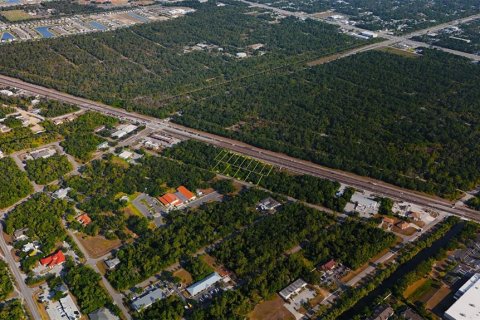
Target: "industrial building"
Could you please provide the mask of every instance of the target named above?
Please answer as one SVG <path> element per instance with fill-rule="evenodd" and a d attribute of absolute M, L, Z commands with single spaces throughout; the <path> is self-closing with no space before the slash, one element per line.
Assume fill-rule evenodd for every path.
<path fill-rule="evenodd" d="M 187 288 L 187 292 L 193 297 L 202 292 L 208 289 L 216 283 L 223 279 L 222 278 L 217 272 L 215 272 L 210 275 L 202 280 L 195 283 Z"/>
<path fill-rule="evenodd" d="M 467 320 L 480 320 L 480 273 L 476 273 L 455 293 L 454 297 L 457 301 L 446 311 L 444 315 L 445 319 L 452 320 L 458 320 L 462 319 Z"/>

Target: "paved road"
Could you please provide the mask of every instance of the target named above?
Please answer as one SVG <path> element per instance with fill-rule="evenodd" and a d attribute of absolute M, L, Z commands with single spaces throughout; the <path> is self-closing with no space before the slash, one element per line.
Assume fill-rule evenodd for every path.
<path fill-rule="evenodd" d="M 404 43 L 416 47 L 429 47 L 450 53 L 451 54 L 462 56 L 475 61 L 480 61 L 480 56 L 463 52 L 461 51 L 431 45 L 420 42 L 408 40 L 410 38 L 426 34 L 431 32 L 435 32 L 450 26 L 462 24 L 473 20 L 480 19 L 480 14 L 470 16 L 454 20 L 434 26 L 416 31 L 400 36 L 396 36 L 379 31 L 380 37 L 388 39 L 388 40 L 368 46 L 367 50 L 352 51 L 351 54 L 339 56 L 341 58 L 360 52 L 391 45 L 395 43 Z M 308 18 L 319 20 L 314 14 L 310 14 L 303 12 L 299 12 L 289 11 L 263 4 L 256 3 L 244 0 L 241 1 L 251 6 L 270 10 L 286 16 L 292 16 L 303 19 Z M 370 31 L 354 26 L 345 24 L 340 21 L 334 21 L 326 19 L 319 19 L 324 22 L 336 25 L 342 27 L 343 29 L 350 30 L 357 32 Z"/>
<path fill-rule="evenodd" d="M 340 182 L 358 189 L 370 191 L 383 196 L 390 197 L 395 200 L 409 202 L 430 209 L 450 213 L 468 219 L 480 221 L 480 216 L 479 212 L 463 207 L 452 208 L 452 203 L 446 200 L 394 186 L 381 181 L 338 170 L 328 168 L 306 161 L 298 159 L 282 154 L 262 149 L 234 140 L 196 130 L 155 118 L 111 107 L 101 103 L 63 93 L 55 90 L 35 85 L 13 78 L 5 76 L 0 76 L 0 84 L 21 88 L 30 92 L 53 99 L 77 105 L 84 108 L 136 122 L 140 122 L 155 130 L 163 130 L 176 135 L 201 141 L 227 149 L 271 164 L 298 173 L 311 175 Z"/>
<path fill-rule="evenodd" d="M 20 291 L 21 296 L 33 319 L 42 319 L 35 302 L 33 299 L 33 294 L 30 288 L 26 285 L 19 269 L 9 250 L 2 234 L 3 230 L 2 224 L 0 222 L 0 247 L 5 254 L 5 259 L 11 270 L 14 277 L 16 281 L 17 286 Z"/>
<path fill-rule="evenodd" d="M 122 295 L 113 288 L 108 281 L 102 274 L 98 268 L 96 264 L 100 258 L 94 259 L 90 258 L 87 251 L 83 246 L 81 242 L 78 240 L 76 236 L 71 230 L 67 229 L 67 231 L 72 238 L 85 256 L 86 260 L 86 264 L 93 268 L 101 277 L 102 282 L 104 286 L 107 290 L 110 295 L 113 299 L 115 303 L 120 309 L 125 319 L 130 320 L 132 319 L 127 309 L 124 305 Z"/>

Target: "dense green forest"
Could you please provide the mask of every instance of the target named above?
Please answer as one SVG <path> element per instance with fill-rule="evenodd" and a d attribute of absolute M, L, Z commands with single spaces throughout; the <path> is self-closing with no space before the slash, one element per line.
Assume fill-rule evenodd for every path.
<path fill-rule="evenodd" d="M 135 319 L 142 320 L 152 320 L 156 319 L 169 320 L 181 320 L 185 311 L 183 302 L 176 296 L 172 295 L 166 299 L 163 299 L 156 302 L 135 317 Z"/>
<path fill-rule="evenodd" d="M 8 266 L 3 260 L 0 260 L 0 301 L 4 300 L 13 292 L 14 288 L 12 283 Z"/>
<path fill-rule="evenodd" d="M 254 174 L 249 175 L 249 180 L 258 181 L 260 186 L 277 193 L 283 194 L 309 203 L 322 205 L 333 210 L 342 212 L 346 204 L 350 199 L 354 191 L 350 188 L 340 196 L 336 196 L 340 187 L 340 183 L 307 175 L 295 175 L 276 169 L 271 169 L 270 174 L 261 178 L 257 177 L 252 177 Z M 163 151 L 163 155 L 171 158 L 215 172 L 217 156 L 221 153 L 223 149 L 192 140 L 187 140 Z"/>
<path fill-rule="evenodd" d="M 81 115 L 72 122 L 65 123 L 57 129 L 66 139 L 60 143 L 67 153 L 82 161 L 86 161 L 90 160 L 94 151 L 97 150 L 97 146 L 105 140 L 101 137 L 94 134 L 93 131 L 97 128 L 102 126 L 113 127 L 118 121 L 117 119 L 94 112 L 88 112 Z"/>
<path fill-rule="evenodd" d="M 7 158 L 0 159 L 0 208 L 4 208 L 9 206 L 15 203 L 29 194 L 33 192 L 33 188 L 25 173 L 21 171 L 13 160 L 13 159 L 7 157 Z"/>
<path fill-rule="evenodd" d="M 245 229 L 236 235 L 222 242 L 210 253 L 240 278 L 238 290 L 226 292 L 220 297 L 216 298 L 210 307 L 196 310 L 191 319 L 243 319 L 257 303 L 264 299 L 269 299 L 271 295 L 280 290 L 299 277 L 311 283 L 319 283 L 318 273 L 311 271 L 318 264 L 333 258 L 352 267 L 357 267 L 365 262 L 382 250 L 392 245 L 395 240 L 394 236 L 379 229 L 353 221 L 348 220 L 339 225 L 327 214 L 296 204 L 283 205 L 281 211 L 260 221 L 253 226 Z M 286 252 L 299 244 L 303 250 L 287 256 Z M 313 245 L 322 250 L 312 251 Z"/>
<path fill-rule="evenodd" d="M 80 109 L 78 107 L 73 105 L 65 104 L 61 102 L 53 100 L 42 100 L 36 107 L 40 109 L 40 115 L 51 118 L 56 117 L 73 112 L 77 111 Z"/>
<path fill-rule="evenodd" d="M 26 315 L 20 300 L 16 299 L 3 304 L 0 304 L 0 319 L 19 320 L 24 320 L 28 319 Z"/>
<path fill-rule="evenodd" d="M 68 159 L 66 155 L 59 155 L 57 154 L 45 159 L 41 158 L 33 160 L 27 160 L 25 168 L 30 179 L 34 181 L 38 184 L 44 185 L 53 181 L 59 179 L 72 170 L 72 165 Z"/>
<path fill-rule="evenodd" d="M 339 33 L 335 26 L 312 20 L 302 21 L 290 17 L 273 24 L 271 14 L 254 13 L 241 2 L 232 2 L 227 6 L 217 8 L 216 3 L 197 4 L 195 13 L 177 19 L 135 26 L 110 32 L 74 36 L 70 37 L 0 46 L 0 56 L 9 57 L 0 61 L 0 72 L 48 86 L 77 95 L 103 101 L 109 104 L 161 116 L 166 115 L 172 110 L 164 107 L 164 99 L 200 88 L 212 86 L 223 82 L 307 59 L 311 59 L 360 45 L 367 42 Z M 199 43 L 212 45 L 215 49 L 184 52 L 185 48 Z M 235 58 L 237 52 L 248 52 L 252 56 L 245 59 Z M 264 48 L 256 50 L 247 47 L 257 43 L 265 44 Z"/>
<path fill-rule="evenodd" d="M 468 206 L 476 210 L 479 210 L 480 212 L 480 193 L 477 193 L 477 194 L 466 202 Z"/>
<path fill-rule="evenodd" d="M 360 54 L 327 64 L 289 74 L 266 75 L 232 83 L 221 89 L 200 92 L 194 99 L 176 102 L 183 112 L 181 116 L 176 116 L 175 121 L 185 125 L 242 140 L 257 146 L 285 153 L 332 167 L 378 178 L 404 187 L 441 195 L 454 196 L 457 189 L 470 190 L 480 181 L 480 145 L 475 142 L 480 140 L 480 86 L 480 66 L 459 57 L 427 49 L 422 57 L 410 58 L 383 52 L 373 51 Z"/>
<path fill-rule="evenodd" d="M 101 276 L 94 271 L 91 267 L 83 265 L 73 265 L 73 262 L 67 264 L 67 269 L 65 277 L 65 281 L 75 297 L 83 314 L 88 314 L 100 308 L 111 305 L 113 302 L 111 298 L 104 288 L 100 284 Z"/>
<path fill-rule="evenodd" d="M 6 133 L 0 134 L 0 150 L 7 154 L 25 149 L 32 148 L 36 148 L 54 141 L 58 139 L 58 137 L 56 133 L 49 130 L 38 134 L 34 134 L 30 128 L 24 127 L 14 127 L 10 132 Z M 8 121 L 8 119 L 4 121 Z"/>
<path fill-rule="evenodd" d="M 73 210 L 73 205 L 63 200 L 56 200 L 44 193 L 39 193 L 34 195 L 28 200 L 22 203 L 9 213 L 5 221 L 5 229 L 6 233 L 11 234 L 17 229 L 28 228 L 27 235 L 33 240 L 37 240 L 41 242 L 43 252 L 47 255 L 54 249 L 57 242 L 64 239 L 66 235 L 65 230 L 61 223 L 61 218 L 64 214 Z"/>

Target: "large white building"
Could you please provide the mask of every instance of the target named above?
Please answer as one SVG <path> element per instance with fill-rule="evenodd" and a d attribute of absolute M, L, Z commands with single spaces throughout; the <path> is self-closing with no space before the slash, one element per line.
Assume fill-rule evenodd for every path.
<path fill-rule="evenodd" d="M 458 300 L 444 313 L 445 319 L 452 320 L 480 320 L 480 273 L 476 273 L 457 291 L 454 297 Z"/>
<path fill-rule="evenodd" d="M 223 279 L 222 278 L 217 272 L 215 272 L 210 275 L 202 280 L 195 283 L 187 288 L 188 293 L 193 297 L 202 292 L 208 289 L 216 283 Z"/>

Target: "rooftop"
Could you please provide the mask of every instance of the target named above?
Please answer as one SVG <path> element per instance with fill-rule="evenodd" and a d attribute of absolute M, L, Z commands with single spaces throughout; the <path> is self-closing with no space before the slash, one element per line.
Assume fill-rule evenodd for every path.
<path fill-rule="evenodd" d="M 445 313 L 445 319 L 456 320 L 460 319 L 471 320 L 480 320 L 480 273 L 477 273 L 470 278 L 467 283 L 463 285 L 455 295 L 456 298 L 458 293 L 462 294 L 457 298 L 457 300 Z"/>
<path fill-rule="evenodd" d="M 280 296 L 281 296 L 285 299 L 287 299 L 293 294 L 299 290 L 307 285 L 307 283 L 302 279 L 298 279 L 292 283 L 288 286 L 279 292 Z"/>
<path fill-rule="evenodd" d="M 221 280 L 223 278 L 216 272 L 214 272 L 202 280 L 195 283 L 187 288 L 187 290 L 191 296 L 194 296 L 203 291 L 207 289 L 217 282 Z"/>

